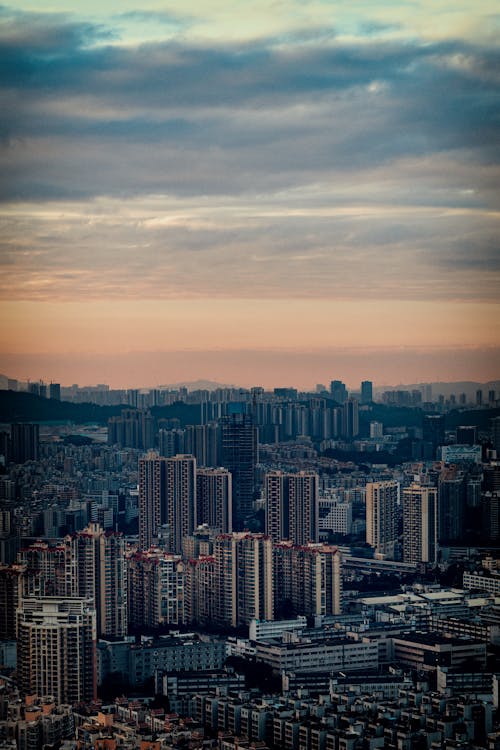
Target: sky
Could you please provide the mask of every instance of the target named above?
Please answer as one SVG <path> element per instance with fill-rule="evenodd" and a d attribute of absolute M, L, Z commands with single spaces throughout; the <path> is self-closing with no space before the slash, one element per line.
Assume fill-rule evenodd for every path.
<path fill-rule="evenodd" d="M 386 384 L 435 380 L 490 380 L 500 376 L 499 194 L 500 168 L 500 14 L 497 0 L 299 0 L 175 0 L 169 1 L 89 0 L 85 2 L 21 0 L 0 6 L 0 373 L 23 379 L 133 387 L 205 378 L 244 385 L 307 387 L 339 378 L 354 386 L 363 378 Z"/>

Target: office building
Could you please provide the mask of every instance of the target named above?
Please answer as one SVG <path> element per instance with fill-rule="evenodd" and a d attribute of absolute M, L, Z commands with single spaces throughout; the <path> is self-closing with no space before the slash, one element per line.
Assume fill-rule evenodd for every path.
<path fill-rule="evenodd" d="M 438 544 L 438 515 L 437 488 L 413 483 L 411 486 L 403 489 L 403 561 L 416 564 L 421 563 L 435 564 L 437 560 Z"/>
<path fill-rule="evenodd" d="M 9 460 L 17 464 L 21 464 L 31 460 L 36 461 L 39 456 L 39 425 L 27 423 L 13 423 L 11 426 L 11 434 Z"/>
<path fill-rule="evenodd" d="M 197 525 L 205 524 L 212 528 L 218 529 L 220 533 L 232 533 L 232 477 L 229 471 L 223 468 L 201 468 L 196 471 L 196 479 Z"/>
<path fill-rule="evenodd" d="M 349 398 L 344 402 L 343 409 L 343 436 L 348 440 L 356 437 L 359 433 L 359 402 L 354 398 Z"/>
<path fill-rule="evenodd" d="M 275 542 L 286 540 L 291 540 L 296 546 L 318 541 L 318 475 L 311 471 L 302 471 L 294 474 L 275 471 L 267 474 L 265 478 L 266 520 L 266 533 Z"/>
<path fill-rule="evenodd" d="M 493 448 L 496 452 L 497 458 L 500 458 L 500 417 L 496 417 L 491 420 L 491 426 L 492 442 Z"/>
<path fill-rule="evenodd" d="M 343 382 L 338 380 L 333 380 L 330 384 L 330 393 L 334 401 L 341 405 L 347 400 L 348 394 L 347 388 Z"/>
<path fill-rule="evenodd" d="M 425 414 L 423 420 L 423 438 L 424 442 L 429 444 L 432 459 L 436 458 L 438 447 L 444 445 L 445 433 L 445 420 L 444 415 L 430 414 Z"/>
<path fill-rule="evenodd" d="M 45 598 L 30 597 L 21 600 L 17 613 L 18 651 L 17 679 L 22 694 L 36 694 L 40 696 L 53 696 L 57 704 L 71 704 L 84 701 L 90 701 L 96 698 L 95 652 L 96 638 L 95 611 L 90 600 L 79 598 Z"/>
<path fill-rule="evenodd" d="M 398 538 L 398 519 L 399 485 L 398 481 L 382 481 L 380 482 L 369 482 L 366 486 L 366 541 L 376 552 L 394 559 Z"/>
<path fill-rule="evenodd" d="M 464 473 L 455 466 L 443 468 L 439 476 L 438 486 L 439 528 L 439 542 L 444 543 L 455 542 L 464 538 L 466 503 L 466 483 Z"/>
<path fill-rule="evenodd" d="M 318 506 L 319 510 L 318 515 L 318 528 L 320 540 L 328 539 L 329 533 L 334 534 L 347 535 L 351 533 L 353 517 L 352 503 L 339 498 L 335 495 L 324 495 L 319 497 Z"/>
<path fill-rule="evenodd" d="M 61 399 L 61 387 L 59 383 L 53 383 L 51 382 L 49 386 L 49 398 L 52 399 L 60 401 Z"/>
<path fill-rule="evenodd" d="M 361 381 L 361 404 L 370 404 L 373 400 L 373 385 L 372 381 Z"/>
<path fill-rule="evenodd" d="M 257 430 L 251 415 L 244 413 L 243 408 L 239 411 L 237 410 L 220 420 L 221 436 L 221 464 L 231 472 L 232 478 L 233 504 L 232 521 L 234 530 L 243 530 L 248 520 L 252 515 L 255 486 L 255 469 L 258 459 L 258 449 Z"/>
<path fill-rule="evenodd" d="M 476 426 L 463 425 L 456 428 L 456 445 L 467 445 L 472 446 L 476 445 L 477 441 L 477 430 Z"/>

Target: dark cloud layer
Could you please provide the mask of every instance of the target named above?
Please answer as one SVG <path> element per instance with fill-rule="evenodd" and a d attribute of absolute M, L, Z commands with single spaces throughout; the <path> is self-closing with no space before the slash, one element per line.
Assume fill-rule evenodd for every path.
<path fill-rule="evenodd" d="M 364 39 L 347 43 L 331 33 L 298 34 L 241 44 L 199 45 L 175 37 L 170 41 L 131 46 L 119 43 L 115 30 L 62 15 L 10 13 L 0 9 L 1 200 L 9 207 L 34 202 L 43 206 L 75 201 L 74 215 L 66 205 L 54 219 L 40 211 L 5 218 L 2 254 L 5 270 L 1 289 L 7 296 L 104 293 L 117 296 L 133 272 L 136 294 L 154 296 L 177 288 L 195 294 L 224 294 L 228 283 L 242 287 L 242 295 L 325 294 L 388 293 L 410 297 L 495 298 L 498 287 L 498 205 L 500 105 L 500 50 L 461 42 L 379 41 L 380 25 L 367 24 Z M 189 26 L 189 17 L 136 13 L 137 21 L 157 21 L 181 30 Z M 114 200 L 146 202 L 134 212 L 132 204 L 113 222 Z M 146 205 L 150 196 L 164 196 L 162 204 Z M 367 271 L 366 283 L 360 277 L 359 268 Z"/>

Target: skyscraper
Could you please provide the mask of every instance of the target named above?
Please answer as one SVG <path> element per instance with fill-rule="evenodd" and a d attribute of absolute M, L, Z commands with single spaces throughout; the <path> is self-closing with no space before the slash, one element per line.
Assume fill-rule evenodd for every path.
<path fill-rule="evenodd" d="M 333 399 L 338 403 L 342 405 L 347 400 L 348 394 L 347 389 L 345 385 L 342 381 L 338 380 L 333 380 L 330 384 L 330 392 Z"/>
<path fill-rule="evenodd" d="M 465 474 L 455 466 L 442 469 L 438 482 L 439 520 L 439 540 L 443 542 L 456 542 L 464 538 L 466 502 L 466 489 Z"/>
<path fill-rule="evenodd" d="M 127 571 L 125 557 L 125 542 L 121 533 L 103 530 L 99 524 L 91 523 L 82 531 L 77 533 L 71 542 L 76 548 L 78 591 L 80 597 L 91 598 L 94 604 L 98 637 L 124 637 L 127 633 Z"/>
<path fill-rule="evenodd" d="M 146 550 L 157 540 L 160 527 L 166 516 L 167 459 L 159 456 L 156 452 L 150 451 L 143 457 L 139 459 L 139 542 L 141 549 Z"/>
<path fill-rule="evenodd" d="M 281 543 L 274 546 L 274 575 L 275 609 L 278 616 L 303 615 L 307 616 L 340 614 L 342 610 L 342 594 L 341 555 L 337 547 L 319 544 L 296 546 L 289 543 Z"/>
<path fill-rule="evenodd" d="M 197 524 L 196 511 L 196 459 L 191 455 L 180 454 L 176 456 L 166 459 L 166 521 L 169 525 L 171 536 L 171 552 L 182 554 L 182 538 L 192 534 Z"/>
<path fill-rule="evenodd" d="M 343 436 L 348 439 L 351 439 L 355 437 L 359 434 L 359 402 L 354 398 L 350 398 L 344 403 L 343 410 Z"/>
<path fill-rule="evenodd" d="M 79 598 L 60 599 L 53 597 L 42 598 L 30 597 L 21 600 L 17 613 L 18 651 L 17 673 L 19 686 L 22 694 L 36 694 L 40 696 L 53 696 L 58 704 L 69 704 L 96 699 L 95 646 L 96 640 L 95 611 L 90 600 Z"/>
<path fill-rule="evenodd" d="M 372 381 L 361 381 L 361 404 L 367 404 L 373 402 L 373 385 Z"/>
<path fill-rule="evenodd" d="M 444 415 L 426 414 L 423 419 L 423 438 L 424 442 L 430 444 L 432 453 L 432 458 L 436 458 L 437 451 L 438 447 L 444 444 L 445 432 L 445 420 Z"/>
<path fill-rule="evenodd" d="M 147 551 L 139 551 L 128 558 L 128 579 L 129 623 L 134 628 L 157 628 L 164 625 L 176 625 L 183 624 L 185 620 L 184 609 L 184 567 L 180 555 L 175 555 L 154 547 Z"/>
<path fill-rule="evenodd" d="M 206 524 L 210 527 L 218 529 L 220 533 L 232 533 L 232 477 L 229 471 L 223 468 L 202 468 L 197 470 L 196 476 L 197 490 L 196 488 L 197 514 L 196 525 Z"/>
<path fill-rule="evenodd" d="M 265 478 L 266 518 L 266 533 L 276 542 L 288 539 L 298 546 L 318 541 L 318 477 L 316 473 L 309 471 L 304 471 L 294 474 L 275 471 L 267 474 Z"/>
<path fill-rule="evenodd" d="M 221 434 L 222 465 L 230 471 L 232 475 L 233 505 L 232 520 L 234 530 L 243 530 L 253 511 L 253 505 L 255 486 L 255 469 L 258 458 L 258 449 L 257 430 L 251 415 L 244 413 L 242 409 L 230 414 L 220 420 Z"/>
<path fill-rule="evenodd" d="M 399 483 L 394 481 L 367 482 L 366 489 L 366 541 L 377 552 L 394 558 L 398 537 L 398 519 L 397 515 L 399 495 Z"/>
<path fill-rule="evenodd" d="M 215 584 L 218 596 L 215 605 L 215 618 L 218 623 L 234 627 L 249 623 L 251 619 L 274 620 L 273 567 L 273 551 L 271 539 L 264 535 L 241 532 L 218 536 L 214 544 L 215 572 Z"/>
<path fill-rule="evenodd" d="M 15 463 L 23 463 L 30 460 L 37 460 L 39 456 L 39 425 L 27 423 L 13 423 L 11 426 L 11 446 L 9 459 Z"/>
<path fill-rule="evenodd" d="M 411 563 L 433 563 L 437 562 L 438 520 L 437 488 L 414 483 L 409 487 L 403 489 L 403 561 Z"/>

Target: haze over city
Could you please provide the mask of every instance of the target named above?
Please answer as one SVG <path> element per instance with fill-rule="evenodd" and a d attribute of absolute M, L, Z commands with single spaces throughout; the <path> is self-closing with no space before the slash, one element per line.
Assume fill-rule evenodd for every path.
<path fill-rule="evenodd" d="M 498 6 L 496 2 L 307 2 L 253 3 L 150 1 L 144 9 L 133 0 L 79 4 L 56 0 L 49 5 L 33 0 L 2 6 L 0 30 L 4 71 L 3 82 L 1 309 L 2 319 L 0 370 L 14 377 L 76 382 L 106 382 L 121 387 L 204 378 L 241 384 L 309 386 L 336 376 L 354 384 L 367 375 L 380 383 L 497 378 L 499 370 L 498 257 Z"/>

